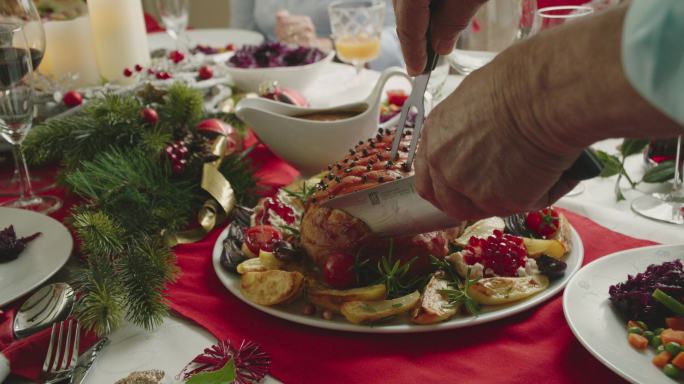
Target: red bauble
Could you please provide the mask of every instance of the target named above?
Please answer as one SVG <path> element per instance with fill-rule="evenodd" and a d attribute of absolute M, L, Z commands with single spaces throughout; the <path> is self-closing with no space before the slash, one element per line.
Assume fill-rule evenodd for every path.
<path fill-rule="evenodd" d="M 144 69 L 143 68 L 140 64 L 136 64 L 134 69 L 135 69 L 136 72 L 140 72 Z"/>
<path fill-rule="evenodd" d="M 262 97 L 273 100 L 302 107 L 308 107 L 309 105 L 308 101 L 302 94 L 295 90 L 286 88 L 280 87 L 277 81 L 268 81 L 260 84 L 258 92 L 259 96 Z"/>
<path fill-rule="evenodd" d="M 203 66 L 198 70 L 198 75 L 201 80 L 207 80 L 212 78 L 213 76 L 213 69 L 208 66 Z"/>
<path fill-rule="evenodd" d="M 141 110 L 141 118 L 147 123 L 151 125 L 156 125 L 159 121 L 159 116 L 156 110 L 148 107 Z"/>
<path fill-rule="evenodd" d="M 177 64 L 184 60 L 185 59 L 185 55 L 181 52 L 177 50 L 170 52 L 169 57 L 170 60 Z"/>
<path fill-rule="evenodd" d="M 212 135 L 225 135 L 229 141 L 227 151 L 230 153 L 242 150 L 242 139 L 236 130 L 233 126 L 218 119 L 208 119 L 199 123 L 197 127 L 198 132 L 211 136 Z"/>
<path fill-rule="evenodd" d="M 64 95 L 63 100 L 64 104 L 69 108 L 73 108 L 82 104 L 83 100 L 82 96 L 79 92 L 75 91 L 69 91 Z"/>

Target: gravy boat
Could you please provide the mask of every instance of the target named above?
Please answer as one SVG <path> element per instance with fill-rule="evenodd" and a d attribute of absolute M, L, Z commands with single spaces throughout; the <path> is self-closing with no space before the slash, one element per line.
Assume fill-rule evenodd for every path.
<path fill-rule="evenodd" d="M 305 176 L 312 176 L 326 169 L 327 165 L 340 160 L 360 141 L 374 136 L 379 127 L 390 126 L 397 121 L 398 116 L 380 126 L 379 119 L 383 88 L 391 77 L 400 76 L 411 79 L 401 68 L 389 68 L 383 72 L 368 97 L 362 101 L 329 108 L 306 108 L 278 102 L 263 98 L 250 98 L 241 100 L 236 107 L 236 115 L 246 123 L 275 154 L 295 167 Z M 338 119 L 326 121 L 312 120 L 303 117 L 315 114 L 324 115 L 340 114 L 348 115 Z"/>

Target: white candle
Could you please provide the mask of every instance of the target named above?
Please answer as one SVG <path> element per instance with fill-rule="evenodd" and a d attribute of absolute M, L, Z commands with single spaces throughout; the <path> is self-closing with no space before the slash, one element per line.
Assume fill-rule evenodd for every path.
<path fill-rule="evenodd" d="M 97 65 L 93 46 L 90 20 L 86 15 L 72 20 L 60 21 L 48 21 L 44 23 L 46 35 L 46 48 L 45 55 L 39 68 L 41 73 L 58 81 L 65 76 L 75 76 L 75 88 L 97 85 L 101 80 Z"/>
<path fill-rule="evenodd" d="M 148 66 L 150 62 L 150 55 L 148 47 L 143 11 L 141 0 L 88 0 L 88 7 L 91 20 L 97 62 L 101 76 L 110 82 L 122 84 L 131 84 L 136 80 L 124 77 L 123 73 L 126 68 L 132 68 L 137 64 L 144 66 Z"/>

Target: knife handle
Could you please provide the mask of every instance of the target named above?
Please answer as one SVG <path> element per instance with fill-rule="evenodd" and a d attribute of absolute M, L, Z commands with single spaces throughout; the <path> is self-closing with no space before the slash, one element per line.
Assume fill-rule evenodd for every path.
<path fill-rule="evenodd" d="M 590 149 L 585 149 L 571 167 L 563 173 L 563 176 L 573 180 L 581 181 L 591 179 L 600 175 L 602 171 L 603 167 L 600 161 L 594 152 Z"/>
<path fill-rule="evenodd" d="M 427 57 L 426 66 L 422 74 L 430 73 L 436 68 L 438 61 L 438 56 L 434 50 L 432 44 L 431 31 L 432 7 L 431 5 L 430 10 L 430 17 L 427 30 L 426 37 L 426 53 Z"/>

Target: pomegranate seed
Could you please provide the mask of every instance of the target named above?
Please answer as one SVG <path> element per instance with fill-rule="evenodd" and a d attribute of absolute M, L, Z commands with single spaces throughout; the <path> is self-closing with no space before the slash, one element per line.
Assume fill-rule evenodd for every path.
<path fill-rule="evenodd" d="M 493 235 L 485 239 L 473 237 L 469 238 L 469 244 L 463 252 L 466 263 L 470 265 L 477 263 L 483 264 L 485 271 L 491 270 L 494 275 L 499 276 L 517 276 L 518 268 L 524 267 L 527 255 L 527 251 L 521 238 L 507 234 L 504 234 L 500 231 L 496 230 Z"/>

